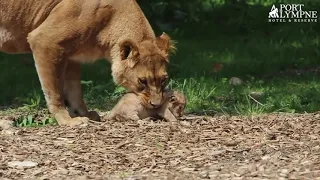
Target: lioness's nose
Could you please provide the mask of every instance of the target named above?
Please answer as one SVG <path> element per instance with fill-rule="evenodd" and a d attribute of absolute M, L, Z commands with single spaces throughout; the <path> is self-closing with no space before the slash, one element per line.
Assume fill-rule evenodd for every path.
<path fill-rule="evenodd" d="M 161 104 L 161 100 L 158 100 L 154 101 L 150 100 L 149 103 L 149 104 L 155 108 L 160 106 Z"/>

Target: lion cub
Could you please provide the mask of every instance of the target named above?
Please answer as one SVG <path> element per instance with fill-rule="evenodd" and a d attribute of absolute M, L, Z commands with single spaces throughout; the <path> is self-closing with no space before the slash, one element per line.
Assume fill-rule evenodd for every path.
<path fill-rule="evenodd" d="M 153 109 L 145 107 L 142 102 L 141 97 L 133 93 L 128 93 L 123 96 L 116 105 L 106 117 L 108 119 L 114 119 L 118 120 L 123 119 L 136 120 L 134 121 L 141 120 L 147 118 L 153 117 L 155 118 L 159 117 L 164 119 L 170 122 L 177 122 L 177 118 L 182 117 L 183 113 L 186 106 L 186 98 L 182 93 L 177 91 L 167 90 L 165 93 L 165 101 L 162 106 Z"/>

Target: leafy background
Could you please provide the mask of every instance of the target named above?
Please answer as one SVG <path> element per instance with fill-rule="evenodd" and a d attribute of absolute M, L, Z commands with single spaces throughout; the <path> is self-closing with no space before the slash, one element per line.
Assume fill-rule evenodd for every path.
<path fill-rule="evenodd" d="M 158 36 L 164 31 L 178 42 L 177 46 L 178 52 L 170 58 L 169 73 L 171 78 L 170 87 L 184 92 L 188 99 L 187 112 L 212 115 L 219 113 L 248 115 L 275 112 L 314 112 L 320 110 L 320 28 L 319 23 L 268 23 L 268 14 L 273 4 L 286 3 L 303 3 L 305 10 L 320 10 L 320 1 L 308 0 L 265 0 L 148 0 L 137 0 Z M 31 55 L 9 55 L 1 53 L 0 70 L 0 114 L 17 113 L 24 117 L 25 121 L 32 121 L 28 115 L 33 115 L 46 108 L 39 81 L 34 67 L 34 63 Z M 111 109 L 124 92 L 124 89 L 115 85 L 112 80 L 110 66 L 107 61 L 102 60 L 94 64 L 83 65 L 82 81 L 84 89 L 84 96 L 89 108 L 101 111 L 107 111 Z M 234 83 L 240 81 L 240 84 Z"/>

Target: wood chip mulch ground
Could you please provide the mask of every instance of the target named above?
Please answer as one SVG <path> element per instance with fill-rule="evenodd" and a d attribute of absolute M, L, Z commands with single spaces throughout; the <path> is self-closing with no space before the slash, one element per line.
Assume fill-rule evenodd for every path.
<path fill-rule="evenodd" d="M 9 131 L 2 131 L 0 138 L 0 179 L 108 179 L 112 180 L 123 179 L 131 180 L 138 179 L 228 179 L 236 180 L 245 179 L 320 179 L 320 113 L 312 114 L 272 114 L 248 117 L 230 116 L 207 117 L 201 116 L 188 116 L 188 120 L 181 121 L 182 128 L 177 128 L 167 122 L 159 121 L 141 121 L 137 122 L 127 121 L 120 122 L 112 121 L 91 123 L 86 126 L 74 127 L 67 127 L 51 126 L 36 128 L 14 128 Z M 30 166 L 17 166 L 11 165 L 16 161 L 21 162 L 28 161 Z"/>

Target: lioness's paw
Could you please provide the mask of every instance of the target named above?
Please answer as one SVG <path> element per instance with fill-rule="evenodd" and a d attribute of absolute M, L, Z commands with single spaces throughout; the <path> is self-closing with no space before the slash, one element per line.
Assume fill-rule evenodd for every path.
<path fill-rule="evenodd" d="M 69 125 L 74 126 L 84 124 L 88 124 L 89 120 L 89 118 L 87 117 L 75 117 L 77 118 L 72 118 L 71 122 L 72 121 L 73 122 Z"/>
<path fill-rule="evenodd" d="M 95 121 L 101 121 L 101 119 L 99 115 L 96 111 L 89 111 L 88 116 L 89 119 Z"/>
<path fill-rule="evenodd" d="M 89 118 L 85 117 L 74 117 L 76 118 L 72 118 L 64 122 L 66 123 L 61 125 L 76 126 L 84 124 L 88 124 L 89 120 Z"/>
<path fill-rule="evenodd" d="M 89 120 L 89 118 L 87 117 L 78 117 L 72 118 L 67 114 L 63 112 L 61 113 L 59 113 L 55 114 L 55 117 L 59 125 L 75 126 L 83 124 L 88 124 Z"/>

